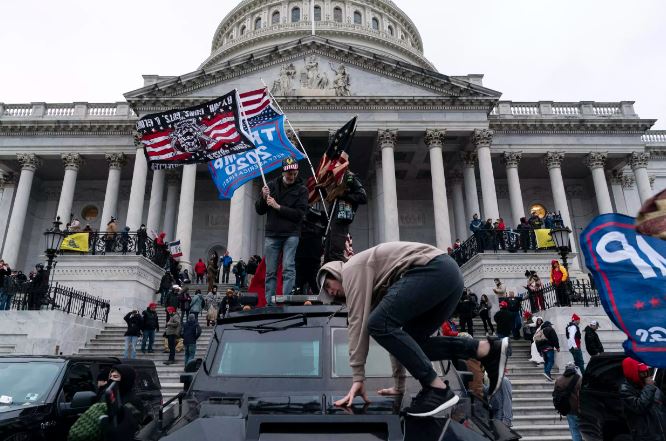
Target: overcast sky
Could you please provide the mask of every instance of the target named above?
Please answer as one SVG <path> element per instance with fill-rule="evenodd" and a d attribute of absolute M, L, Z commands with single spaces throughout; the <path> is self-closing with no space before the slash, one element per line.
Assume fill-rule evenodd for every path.
<path fill-rule="evenodd" d="M 425 54 L 441 73 L 452 75 L 483 73 L 485 86 L 502 92 L 506 100 L 603 101 L 635 100 L 640 117 L 660 119 L 654 127 L 666 129 L 666 25 L 666 1 L 662 0 L 455 0 L 394 0 L 417 24 L 424 42 Z M 34 101 L 57 102 L 110 102 L 123 100 L 122 94 L 142 86 L 142 74 L 178 75 L 196 70 L 209 53 L 213 34 L 223 17 L 236 5 L 237 1 L 116 0 L 112 2 L 81 0 L 4 0 L 0 4 L 0 102 L 17 103 Z"/>

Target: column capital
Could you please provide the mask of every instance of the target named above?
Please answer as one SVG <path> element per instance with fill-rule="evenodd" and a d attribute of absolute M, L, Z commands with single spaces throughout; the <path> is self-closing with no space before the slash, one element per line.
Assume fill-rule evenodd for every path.
<path fill-rule="evenodd" d="M 476 162 L 478 158 L 478 156 L 476 152 L 461 152 L 460 157 L 463 163 L 463 166 L 467 168 L 471 168 L 475 167 Z"/>
<path fill-rule="evenodd" d="M 298 140 L 299 130 L 297 129 L 293 130 L 288 128 L 287 133 L 287 137 L 292 144 L 296 147 L 298 148 L 299 145 Z M 330 131 L 329 133 L 329 140 L 330 138 Z"/>
<path fill-rule="evenodd" d="M 105 153 L 105 158 L 109 165 L 109 169 L 120 169 L 127 163 L 126 157 L 124 153 Z"/>
<path fill-rule="evenodd" d="M 172 185 L 177 184 L 180 182 L 180 174 L 177 169 L 169 169 L 167 170 L 166 171 L 166 180 L 168 185 Z"/>
<path fill-rule="evenodd" d="M 649 175 L 649 180 L 651 189 L 654 190 L 654 185 L 656 178 L 656 176 L 654 175 Z"/>
<path fill-rule="evenodd" d="M 70 152 L 68 153 L 62 153 L 61 156 L 65 170 L 74 170 L 78 171 L 80 167 L 85 163 L 81 155 L 77 153 Z"/>
<path fill-rule="evenodd" d="M 522 158 L 522 152 L 518 151 L 518 152 L 513 151 L 509 152 L 506 151 L 502 153 L 501 159 L 502 163 L 508 168 L 517 168 Z"/>
<path fill-rule="evenodd" d="M 483 147 L 490 147 L 493 141 L 494 131 L 489 129 L 475 129 L 472 136 L 472 142 L 476 148 Z"/>
<path fill-rule="evenodd" d="M 641 168 L 647 168 L 648 162 L 650 157 L 649 153 L 645 152 L 632 152 L 629 157 L 629 163 L 631 167 L 634 171 Z"/>
<path fill-rule="evenodd" d="M 610 174 L 610 180 L 611 184 L 620 185 L 622 185 L 624 178 L 624 174 L 622 170 L 612 170 Z"/>
<path fill-rule="evenodd" d="M 560 168 L 565 156 L 565 152 L 547 152 L 544 158 L 544 162 L 549 170 L 556 168 Z"/>
<path fill-rule="evenodd" d="M 592 170 L 599 168 L 604 168 L 606 164 L 607 156 L 608 156 L 607 152 L 591 152 L 585 156 L 584 163 L 586 166 Z"/>
<path fill-rule="evenodd" d="M 634 185 L 635 181 L 634 177 L 629 175 L 624 175 L 622 178 L 622 188 L 625 189 L 632 189 Z"/>
<path fill-rule="evenodd" d="M 22 170 L 29 170 L 34 171 L 42 165 L 41 159 L 34 154 L 19 153 L 17 155 L 17 159 L 20 165 Z"/>
<path fill-rule="evenodd" d="M 429 148 L 438 147 L 442 147 L 446 134 L 446 129 L 427 129 L 425 133 L 424 139 L 425 143 Z"/>
<path fill-rule="evenodd" d="M 378 132 L 378 144 L 380 149 L 389 148 L 395 148 L 396 143 L 397 139 L 397 130 L 387 129 L 380 129 Z"/>

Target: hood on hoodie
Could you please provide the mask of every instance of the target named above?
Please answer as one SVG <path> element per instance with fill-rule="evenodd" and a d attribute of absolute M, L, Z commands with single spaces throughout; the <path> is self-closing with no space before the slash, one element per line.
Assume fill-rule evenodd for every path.
<path fill-rule="evenodd" d="M 113 366 L 111 370 L 117 370 L 121 375 L 121 379 L 118 386 L 121 396 L 127 396 L 133 389 L 136 376 L 136 372 L 131 366 L 123 364 L 119 364 Z"/>
<path fill-rule="evenodd" d="M 553 259 L 551 262 L 551 267 L 554 264 L 558 264 L 559 267 L 559 261 L 557 259 Z"/>
<path fill-rule="evenodd" d="M 331 261 L 322 266 L 318 272 L 317 277 L 317 281 L 320 289 L 319 296 L 319 301 L 325 304 L 330 304 L 336 301 L 334 297 L 328 294 L 324 288 L 324 283 L 326 275 L 330 275 L 338 281 L 342 281 L 342 270 L 344 263 L 341 261 Z"/>
<path fill-rule="evenodd" d="M 544 321 L 544 323 L 540 326 L 543 328 L 552 327 L 552 323 L 549 321 Z"/>
<path fill-rule="evenodd" d="M 187 321 L 191 323 L 195 323 L 196 322 L 196 318 L 194 314 L 189 314 L 188 317 Z"/>
<path fill-rule="evenodd" d="M 647 365 L 631 358 L 629 356 L 623 360 L 622 365 L 623 373 L 626 379 L 635 384 L 638 385 L 642 384 L 641 372 L 647 372 L 649 369 Z"/>

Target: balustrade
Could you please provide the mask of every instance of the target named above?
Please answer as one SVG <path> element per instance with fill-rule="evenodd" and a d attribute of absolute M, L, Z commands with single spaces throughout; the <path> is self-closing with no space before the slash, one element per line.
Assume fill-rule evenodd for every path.
<path fill-rule="evenodd" d="M 642 141 L 646 143 L 666 143 L 666 130 L 652 130 L 645 133 L 642 137 Z"/>
<path fill-rule="evenodd" d="M 35 119 L 40 118 L 68 118 L 75 119 L 100 118 L 122 118 L 133 119 L 137 117 L 136 113 L 131 109 L 128 111 L 128 103 L 85 103 L 45 104 L 37 104 L 37 111 L 32 104 L 10 104 L 4 105 L 0 102 L 0 118 L 31 118 Z"/>

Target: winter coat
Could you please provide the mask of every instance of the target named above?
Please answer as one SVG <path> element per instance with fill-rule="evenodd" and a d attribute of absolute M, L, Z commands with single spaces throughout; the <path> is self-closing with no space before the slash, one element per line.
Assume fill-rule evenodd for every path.
<path fill-rule="evenodd" d="M 604 348 L 597 333 L 595 329 L 588 326 L 584 329 L 585 335 L 585 343 L 587 352 L 592 356 L 596 355 L 600 353 L 604 352 Z"/>
<path fill-rule="evenodd" d="M 185 345 L 191 344 L 195 344 L 197 340 L 200 336 L 202 332 L 201 328 L 198 322 L 194 318 L 192 314 L 188 319 L 184 326 L 182 331 L 183 341 Z"/>
<path fill-rule="evenodd" d="M 160 289 L 167 289 L 172 287 L 173 285 L 173 281 L 171 276 L 170 273 L 167 273 L 162 276 L 160 283 Z"/>
<path fill-rule="evenodd" d="M 200 259 L 199 259 L 194 268 L 195 274 L 202 276 L 205 274 L 206 274 L 206 266 L 204 262 Z"/>
<path fill-rule="evenodd" d="M 483 317 L 489 317 L 490 312 L 492 308 L 492 305 L 488 302 L 484 300 L 481 300 L 480 302 L 479 315 Z"/>
<path fill-rule="evenodd" d="M 521 309 L 522 303 L 522 297 L 509 297 L 505 299 L 503 299 L 507 301 L 508 305 L 508 310 L 513 313 L 519 313 Z"/>
<path fill-rule="evenodd" d="M 247 264 L 246 266 L 246 270 L 247 274 L 249 274 L 254 275 L 256 272 L 258 265 L 258 264 L 254 259 L 250 259 Z"/>
<path fill-rule="evenodd" d="M 189 309 L 191 313 L 200 313 L 203 309 L 205 304 L 205 300 L 202 294 L 196 294 L 191 300 Z"/>
<path fill-rule="evenodd" d="M 463 296 L 458 306 L 458 312 L 461 319 L 465 318 L 468 319 L 474 317 L 475 303 L 471 300 L 469 296 Z"/>
<path fill-rule="evenodd" d="M 225 267 L 230 267 L 233 261 L 232 257 L 228 255 L 226 255 L 222 257 L 222 266 Z"/>
<path fill-rule="evenodd" d="M 565 391 L 570 385 L 571 380 L 577 382 L 573 389 L 569 398 L 570 410 L 569 414 L 574 415 L 579 415 L 579 397 L 582 380 L 582 376 L 578 373 L 577 369 L 569 369 L 567 368 L 563 374 L 555 381 L 554 391 Z"/>
<path fill-rule="evenodd" d="M 181 335 L 182 331 L 182 328 L 180 316 L 176 311 L 169 319 L 166 325 L 166 329 L 165 333 L 167 336 L 172 335 L 177 337 Z"/>
<path fill-rule="evenodd" d="M 219 315 L 223 317 L 229 312 L 237 311 L 241 309 L 240 302 L 237 296 L 233 295 L 234 296 L 225 296 L 221 301 L 218 308 Z"/>
<path fill-rule="evenodd" d="M 131 311 L 124 316 L 124 320 L 127 324 L 127 329 L 124 335 L 127 336 L 137 336 L 137 337 L 141 335 L 141 331 L 143 327 L 142 318 L 139 314 Z"/>
<path fill-rule="evenodd" d="M 188 292 L 184 291 L 182 291 L 178 297 L 178 301 L 180 309 L 183 310 L 188 310 L 190 307 L 191 298 Z"/>
<path fill-rule="evenodd" d="M 493 316 L 497 326 L 497 333 L 504 335 L 508 335 L 512 332 L 514 325 L 515 321 L 514 316 L 508 309 L 501 309 Z"/>
<path fill-rule="evenodd" d="M 287 237 L 300 236 L 301 225 L 308 208 L 308 191 L 301 179 L 297 179 L 293 185 L 287 186 L 284 184 L 282 176 L 279 176 L 268 184 L 270 194 L 280 206 L 279 210 L 269 207 L 266 201 L 261 195 L 255 204 L 256 212 L 261 215 L 267 214 L 265 230 L 265 237 Z"/>
<path fill-rule="evenodd" d="M 572 321 L 567 326 L 565 334 L 567 341 L 568 345 L 568 349 L 581 349 L 581 337 L 580 329 L 577 324 Z"/>
<path fill-rule="evenodd" d="M 482 221 L 479 219 L 475 219 L 471 221 L 469 227 L 472 233 L 475 233 L 481 229 L 483 225 Z"/>
<path fill-rule="evenodd" d="M 622 364 L 623 373 L 625 378 L 619 389 L 625 419 L 632 433 L 634 441 L 666 441 L 666 408 L 664 402 L 665 396 L 655 384 L 645 384 L 641 377 L 639 367 L 643 364 L 631 358 L 626 358 Z"/>
<path fill-rule="evenodd" d="M 568 274 L 567 270 L 563 266 L 558 263 L 558 267 L 560 272 L 562 273 L 562 277 L 561 278 L 560 283 L 566 282 L 568 279 Z M 557 283 L 555 283 L 554 273 L 554 269 L 551 269 L 550 276 L 550 283 L 552 284 L 556 284 L 557 286 Z M 555 259 L 553 262 L 557 262 Z"/>
<path fill-rule="evenodd" d="M 157 313 L 148 308 L 142 314 L 142 330 L 152 330 L 159 331 L 159 319 Z"/>
<path fill-rule="evenodd" d="M 547 340 L 537 342 L 537 350 L 542 354 L 547 351 L 555 349 L 560 350 L 559 339 L 556 332 L 552 327 L 551 322 L 545 321 L 541 327 Z"/>
<path fill-rule="evenodd" d="M 175 308 L 179 308 L 179 296 L 177 291 L 173 289 L 171 289 L 168 293 L 165 300 L 165 305 L 163 306 L 167 307 L 171 306 Z"/>

